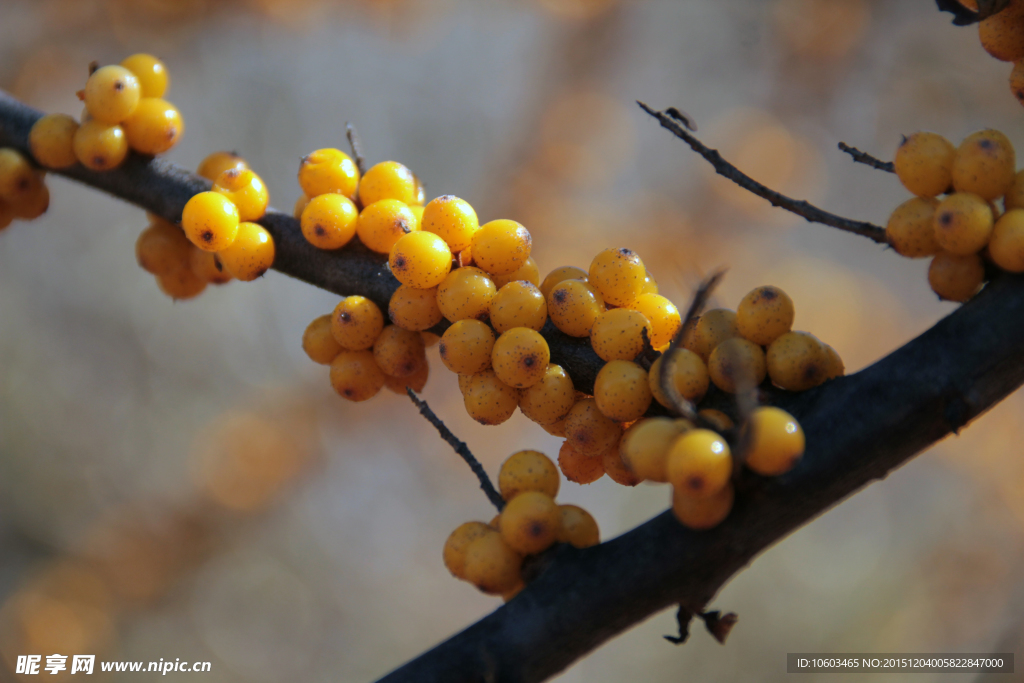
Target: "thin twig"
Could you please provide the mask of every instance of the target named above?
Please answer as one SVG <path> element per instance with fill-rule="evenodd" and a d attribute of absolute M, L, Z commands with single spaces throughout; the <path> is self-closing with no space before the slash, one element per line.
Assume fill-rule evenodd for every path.
<path fill-rule="evenodd" d="M 465 461 L 480 481 L 480 485 L 489 499 L 500 512 L 503 508 L 505 503 L 502 497 L 491 482 L 484 468 L 471 452 L 466 444 L 457 438 L 436 415 L 425 401 L 418 398 L 416 394 L 411 388 L 407 387 L 406 392 L 424 417 L 436 428 L 441 436 Z"/>
<path fill-rule="evenodd" d="M 743 173 L 733 165 L 725 160 L 718 151 L 707 147 L 689 132 L 671 115 L 654 110 L 639 100 L 638 105 L 647 113 L 658 120 L 662 126 L 684 141 L 696 152 L 711 164 L 717 173 L 730 180 L 748 191 L 769 201 L 772 205 L 789 211 L 804 218 L 808 221 L 827 225 L 848 232 L 866 237 L 880 244 L 887 244 L 885 228 L 866 222 L 852 220 L 827 212 L 803 200 L 795 200 L 767 187 Z"/>
<path fill-rule="evenodd" d="M 360 139 L 354 126 L 350 123 L 346 121 L 346 134 L 356 165 L 361 176 L 365 174 L 365 161 L 362 152 L 362 147 Z"/>
<path fill-rule="evenodd" d="M 886 172 L 895 173 L 894 162 L 885 162 L 869 154 L 849 145 L 844 142 L 838 142 L 838 149 L 850 155 L 855 162 L 861 163 Z"/>

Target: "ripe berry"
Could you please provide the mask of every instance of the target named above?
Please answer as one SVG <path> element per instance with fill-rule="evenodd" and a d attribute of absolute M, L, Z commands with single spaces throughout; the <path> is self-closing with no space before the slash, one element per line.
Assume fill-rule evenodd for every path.
<path fill-rule="evenodd" d="M 465 382 L 465 387 L 463 391 L 464 405 L 469 415 L 476 421 L 486 425 L 494 425 L 503 423 L 511 417 L 518 405 L 519 397 L 518 390 L 506 384 L 497 378 L 493 370 L 489 369 L 470 376 Z"/>
<path fill-rule="evenodd" d="M 566 280 L 553 287 L 548 295 L 547 302 L 547 309 L 553 324 L 563 333 L 576 337 L 588 337 L 598 317 L 605 311 L 604 301 L 587 284 L 577 280 Z"/>
<path fill-rule="evenodd" d="M 519 406 L 524 415 L 533 421 L 543 425 L 549 425 L 563 419 L 575 403 L 575 391 L 571 377 L 560 365 L 549 364 L 541 380 L 521 392 Z"/>
<path fill-rule="evenodd" d="M 122 127 L 115 124 L 107 124 L 95 119 L 91 119 L 82 123 L 75 133 L 73 140 L 73 147 L 76 158 L 86 167 L 92 170 L 101 171 L 113 169 L 120 165 L 126 156 L 129 148 L 127 138 Z"/>
<path fill-rule="evenodd" d="M 730 448 L 724 439 L 715 432 L 705 429 L 693 429 L 677 438 L 670 448 L 667 463 L 667 479 L 677 491 L 685 491 L 688 496 L 700 498 L 710 497 L 722 490 L 728 483 L 732 473 L 733 465 Z"/>
<path fill-rule="evenodd" d="M 243 170 L 248 168 L 246 161 L 234 152 L 220 151 L 208 155 L 198 167 L 197 174 L 211 181 L 216 181 L 225 170 L 236 169 Z"/>
<path fill-rule="evenodd" d="M 886 227 L 886 236 L 889 243 L 898 254 L 910 258 L 919 258 L 933 255 L 939 251 L 940 247 L 936 238 L 936 230 L 934 224 L 935 212 L 940 200 L 933 198 L 915 197 L 898 206 L 891 215 Z"/>
<path fill-rule="evenodd" d="M 541 292 L 547 298 L 554 287 L 562 282 L 569 280 L 579 280 L 585 283 L 590 279 L 586 270 L 572 266 L 562 266 L 555 269 L 548 274 L 540 285 Z"/>
<path fill-rule="evenodd" d="M 646 270 L 639 256 L 629 248 L 611 248 L 601 252 L 594 258 L 589 270 L 589 282 L 606 302 L 618 306 L 628 306 L 642 293 L 646 276 Z"/>
<path fill-rule="evenodd" d="M 511 548 L 502 538 L 501 533 L 496 532 L 481 535 L 467 546 L 464 566 L 465 579 L 475 585 L 483 592 L 495 595 L 501 595 L 517 588 L 522 582 L 521 571 L 522 557 Z"/>
<path fill-rule="evenodd" d="M 670 379 L 682 397 L 694 403 L 699 402 L 704 396 L 709 386 L 710 379 L 707 367 L 702 359 L 696 354 L 684 348 L 680 348 L 675 351 L 670 372 Z M 675 406 L 661 390 L 660 381 L 661 366 L 664 356 L 660 356 L 651 366 L 649 373 L 649 383 L 652 395 L 661 405 L 671 408 Z"/>
<path fill-rule="evenodd" d="M 1009 78 L 1009 85 L 1011 92 L 1020 103 L 1024 105 L 1024 58 L 1015 62 Z"/>
<path fill-rule="evenodd" d="M 372 301 L 362 296 L 354 295 L 342 299 L 335 308 L 330 317 L 332 335 L 341 347 L 350 350 L 365 350 L 371 348 L 384 329 L 384 319 L 379 307 Z"/>
<path fill-rule="evenodd" d="M 102 67 L 93 72 L 86 83 L 84 99 L 90 115 L 97 121 L 110 125 L 118 124 L 125 120 L 135 109 L 141 97 L 141 87 L 138 79 L 131 71 L 121 66 L 111 65 Z"/>
<path fill-rule="evenodd" d="M 952 170 L 956 149 L 949 141 L 942 136 L 934 133 L 919 132 L 903 138 L 894 158 L 895 171 L 901 182 L 910 192 L 921 197 L 934 197 L 948 191 L 952 184 Z"/>
<path fill-rule="evenodd" d="M 544 297 L 534 284 L 524 281 L 513 281 L 501 286 L 491 301 L 489 309 L 490 322 L 499 334 L 515 327 L 524 327 L 539 331 L 547 320 L 547 307 Z"/>
<path fill-rule="evenodd" d="M 474 263 L 489 274 L 500 275 L 512 273 L 524 265 L 531 252 L 532 242 L 531 236 L 524 226 L 512 220 L 500 219 L 485 224 L 473 234 L 471 245 Z"/>
<path fill-rule="evenodd" d="M 46 212 L 49 206 L 50 198 L 49 191 L 44 181 L 40 182 L 31 189 L 27 196 L 23 197 L 17 204 L 10 205 L 14 212 L 15 217 L 25 220 L 34 220 Z"/>
<path fill-rule="evenodd" d="M 0 199 L 11 205 L 13 209 L 27 200 L 43 183 L 42 177 L 22 154 L 13 148 L 1 148 L 0 153 Z"/>
<path fill-rule="evenodd" d="M 276 253 L 274 240 L 268 231 L 259 224 L 252 222 L 240 222 L 234 243 L 217 253 L 218 258 L 228 272 L 240 281 L 251 281 L 260 277 L 272 267 Z"/>
<path fill-rule="evenodd" d="M 622 462 L 640 479 L 658 482 L 667 482 L 667 460 L 670 447 L 679 436 L 692 427 L 688 421 L 663 417 L 641 419 L 624 432 L 620 446 Z"/>
<path fill-rule="evenodd" d="M 302 211 L 300 222 L 302 232 L 307 241 L 321 249 L 338 249 L 348 244 L 356 233 L 359 216 L 355 205 L 347 196 L 336 193 L 325 193 L 312 198 Z"/>
<path fill-rule="evenodd" d="M 645 276 L 643 289 L 642 290 L 642 294 L 658 294 L 659 290 L 658 286 L 652 275 L 648 271 Z"/>
<path fill-rule="evenodd" d="M 767 371 L 764 351 L 756 344 L 743 338 L 737 337 L 726 340 L 717 346 L 711 355 L 708 365 L 708 372 L 711 380 L 718 388 L 729 393 L 735 393 L 756 388 L 764 379 Z"/>
<path fill-rule="evenodd" d="M 737 316 L 735 312 L 727 309 L 713 309 L 701 315 L 695 326 L 692 339 L 688 341 L 684 336 L 684 346 L 696 353 L 706 362 L 709 360 L 711 352 L 722 342 L 729 338 L 741 336 L 736 322 Z"/>
<path fill-rule="evenodd" d="M 836 350 L 829 345 L 824 344 L 827 358 L 826 373 L 826 379 L 832 379 L 843 376 L 845 373 L 844 363 Z"/>
<path fill-rule="evenodd" d="M 213 185 L 213 191 L 221 193 L 233 202 L 238 209 L 241 221 L 256 221 L 264 216 L 269 202 L 269 193 L 261 178 L 250 169 L 229 169 L 221 174 Z"/>
<path fill-rule="evenodd" d="M 790 332 L 776 339 L 768 348 L 766 358 L 768 374 L 775 385 L 791 391 L 804 391 L 820 384 L 825 379 L 828 366 L 828 358 L 823 344 L 811 334 L 804 332 Z"/>
<path fill-rule="evenodd" d="M 698 411 L 698 416 L 707 422 L 711 424 L 714 429 L 719 432 L 724 432 L 734 427 L 734 422 L 730 417 L 720 410 L 707 408 Z"/>
<path fill-rule="evenodd" d="M 805 436 L 799 424 L 789 413 L 772 406 L 760 406 L 751 413 L 746 429 L 752 430 L 746 457 L 745 464 L 757 473 L 767 476 L 777 476 L 789 471 L 803 454 L 805 446 Z"/>
<path fill-rule="evenodd" d="M 442 321 L 443 317 L 437 305 L 436 288 L 424 289 L 419 289 L 403 284 L 395 291 L 389 302 L 389 317 L 393 323 L 404 329 L 415 331 L 427 330 Z"/>
<path fill-rule="evenodd" d="M 629 469 L 622 459 L 619 446 L 615 446 L 601 455 L 602 461 L 605 472 L 612 480 L 621 485 L 632 487 L 637 485 L 643 481 L 642 478 L 637 475 Z"/>
<path fill-rule="evenodd" d="M 604 365 L 598 373 L 594 386 L 594 398 L 600 411 L 614 421 L 627 422 L 638 419 L 646 412 L 652 400 L 652 396 L 649 385 L 647 371 L 637 364 L 626 360 L 612 360 Z"/>
<path fill-rule="evenodd" d="M 293 217 L 297 220 L 301 220 L 301 215 L 305 208 L 311 200 L 305 193 L 302 193 L 293 206 Z"/>
<path fill-rule="evenodd" d="M 421 337 L 418 333 L 405 330 L 395 325 L 389 325 L 384 327 L 382 331 L 373 344 L 373 356 L 377 364 L 385 374 L 395 377 L 408 377 L 418 370 L 422 364 L 426 362 L 424 345 Z"/>
<path fill-rule="evenodd" d="M 936 208 L 933 225 L 936 240 L 941 249 L 953 254 L 963 255 L 975 253 L 983 249 L 988 242 L 993 229 L 993 212 L 987 201 L 976 195 L 963 192 L 956 192 L 943 199 Z"/>
<path fill-rule="evenodd" d="M 424 362 L 417 371 L 407 377 L 398 378 L 385 375 L 385 386 L 393 392 L 399 395 L 406 396 L 406 388 L 411 388 L 414 392 L 419 393 L 423 391 L 429 377 L 429 363 Z"/>
<path fill-rule="evenodd" d="M 445 543 L 443 550 L 443 559 L 445 565 L 452 575 L 460 579 L 465 579 L 465 568 L 466 552 L 470 543 L 487 534 L 496 533 L 491 527 L 482 522 L 475 521 L 465 523 L 456 528 L 449 536 Z"/>
<path fill-rule="evenodd" d="M 376 395 L 385 384 L 385 375 L 376 363 L 374 354 L 369 351 L 358 351 L 340 350 L 331 363 L 330 372 L 330 381 L 332 386 L 337 393 L 348 400 L 359 402 L 367 400 Z"/>
<path fill-rule="evenodd" d="M 600 533 L 596 521 L 586 510 L 574 505 L 558 505 L 561 517 L 560 531 L 556 541 L 570 544 L 577 548 L 591 547 L 600 543 Z"/>
<path fill-rule="evenodd" d="M 154 97 L 141 99 L 133 112 L 121 123 L 130 147 L 141 154 L 154 155 L 164 153 L 176 145 L 184 131 L 184 124 L 180 113 L 175 106 L 164 100 Z"/>
<path fill-rule="evenodd" d="M 348 155 L 334 148 L 324 148 L 313 152 L 302 159 L 298 174 L 298 181 L 306 196 L 313 197 L 328 193 L 341 194 L 354 200 L 359 182 L 359 172 L 357 166 Z M 362 205 L 367 206 L 369 202 L 364 201 Z"/>
<path fill-rule="evenodd" d="M 533 491 L 542 493 L 553 499 L 558 493 L 560 482 L 558 470 L 554 463 L 544 454 L 534 450 L 523 450 L 515 453 L 502 464 L 498 477 L 498 487 L 503 499 L 508 502 L 525 491 Z"/>
<path fill-rule="evenodd" d="M 359 196 L 364 206 L 386 199 L 396 200 L 408 205 L 421 203 L 419 183 L 412 172 L 402 164 L 394 161 L 386 161 L 377 164 L 370 168 L 359 183 Z"/>
<path fill-rule="evenodd" d="M 204 251 L 189 244 L 189 263 L 194 274 L 201 279 L 209 284 L 219 285 L 227 283 L 233 279 L 232 274 L 223 266 L 216 253 Z"/>
<path fill-rule="evenodd" d="M 997 59 L 1010 62 L 1024 58 L 1024 3 L 1012 2 L 1005 9 L 979 22 L 979 38 L 984 49 L 991 55 Z"/>
<path fill-rule="evenodd" d="M 331 316 L 323 315 L 313 320 L 306 329 L 303 335 L 302 344 L 304 350 L 311 360 L 321 365 L 329 365 L 342 350 L 340 346 L 331 334 Z"/>
<path fill-rule="evenodd" d="M 972 134 L 963 140 L 956 153 L 953 166 L 953 186 L 957 192 L 968 192 L 976 194 L 986 200 L 993 200 L 1005 194 L 1012 186 L 1015 175 L 1015 154 L 1012 144 L 1004 134 L 996 130 L 986 129 Z"/>
<path fill-rule="evenodd" d="M 389 264 L 393 274 L 401 283 L 420 289 L 430 289 L 439 286 L 449 274 L 452 264 L 452 254 L 446 243 L 438 236 L 430 232 L 415 231 L 402 236 L 395 242 L 390 251 Z"/>
<path fill-rule="evenodd" d="M 790 331 L 795 315 L 794 305 L 790 297 L 780 288 L 772 286 L 763 286 L 754 289 L 743 298 L 737 308 L 736 315 L 736 327 L 741 337 L 761 346 L 766 346 L 783 334 Z"/>
<path fill-rule="evenodd" d="M 478 320 L 468 319 L 455 322 L 444 332 L 439 345 L 439 351 L 442 362 L 450 370 L 460 375 L 472 375 L 491 368 L 491 356 L 496 336 L 489 326 Z"/>
<path fill-rule="evenodd" d="M 556 542 L 559 534 L 561 521 L 561 512 L 551 496 L 538 491 L 524 491 L 508 501 L 500 516 L 500 532 L 503 539 L 513 550 L 525 555 L 534 554 L 544 551 Z"/>
<path fill-rule="evenodd" d="M 492 281 L 484 271 L 473 267 L 462 267 L 451 272 L 438 288 L 438 305 L 445 318 L 452 322 L 465 319 L 487 320 L 491 302 L 496 293 L 496 289 Z"/>
<path fill-rule="evenodd" d="M 183 266 L 190 257 L 191 244 L 185 236 L 181 229 L 163 220 L 156 220 L 142 232 L 136 242 L 136 255 L 139 265 L 148 272 L 155 275 L 167 274 Z"/>
<path fill-rule="evenodd" d="M 603 414 L 593 398 L 586 398 L 577 402 L 566 415 L 565 430 L 567 441 L 574 449 L 587 456 L 599 456 L 619 443 L 623 430 L 619 424 Z"/>
<path fill-rule="evenodd" d="M 650 323 L 649 335 L 651 344 L 654 349 L 660 350 L 666 347 L 677 333 L 681 324 L 681 316 L 679 310 L 669 299 L 654 292 L 644 292 L 628 307 L 641 313 Z"/>
<path fill-rule="evenodd" d="M 539 423 L 542 429 L 549 434 L 561 438 L 565 439 L 564 423 L 565 425 L 565 417 L 550 424 Z"/>
<path fill-rule="evenodd" d="M 29 147 L 34 158 L 42 166 L 54 169 L 61 169 L 74 165 L 77 159 L 74 152 L 73 141 L 75 133 L 80 126 L 73 117 L 63 114 L 48 114 L 37 120 L 31 129 L 29 136 Z"/>
<path fill-rule="evenodd" d="M 934 292 L 943 300 L 959 302 L 965 302 L 973 296 L 981 286 L 984 280 L 984 267 L 981 257 L 977 254 L 971 254 L 959 256 L 940 251 L 933 259 L 929 267 L 928 276 L 929 283 Z"/>
<path fill-rule="evenodd" d="M 121 62 L 121 66 L 127 69 L 135 75 L 139 82 L 141 98 L 161 98 L 168 88 L 169 77 L 165 65 L 157 58 L 149 54 L 139 53 L 130 56 Z"/>
<path fill-rule="evenodd" d="M 224 195 L 210 191 L 195 194 L 185 205 L 182 216 L 182 227 L 189 240 L 198 247 L 207 251 L 221 251 L 230 246 L 236 239 L 240 222 L 238 208 Z"/>
<path fill-rule="evenodd" d="M 535 286 L 539 286 L 540 282 L 539 275 L 539 270 L 533 258 L 529 257 L 523 265 L 519 268 L 511 273 L 503 275 L 497 275 L 493 276 L 496 287 L 500 288 L 511 282 L 522 281 L 527 282 Z"/>
<path fill-rule="evenodd" d="M 623 308 L 615 308 L 601 314 L 594 323 L 590 335 L 591 345 L 599 357 L 605 361 L 620 360 L 632 360 L 644 350 L 644 329 L 649 341 L 652 335 L 650 321 L 639 311 Z"/>
<path fill-rule="evenodd" d="M 438 235 L 446 242 L 453 253 L 461 251 L 470 246 L 473 235 L 479 228 L 477 214 L 469 203 L 453 195 L 444 195 L 431 200 L 423 209 L 421 223 L 421 230 Z"/>
<path fill-rule="evenodd" d="M 416 218 L 407 205 L 395 199 L 385 199 L 365 207 L 359 215 L 356 231 L 364 245 L 376 252 L 388 254 L 396 242 L 403 236 L 418 230 Z"/>
<path fill-rule="evenodd" d="M 988 247 L 989 255 L 993 262 L 1004 270 L 1015 273 L 1024 272 L 1024 209 L 1009 209 L 996 223 Z"/>
<path fill-rule="evenodd" d="M 538 382 L 545 376 L 550 358 L 550 352 L 547 342 L 537 331 L 522 327 L 515 327 L 501 334 L 496 341 L 492 350 L 492 366 L 495 373 L 502 382 L 516 388 L 526 388 Z"/>
<path fill-rule="evenodd" d="M 174 300 L 186 300 L 194 298 L 205 290 L 207 282 L 196 275 L 188 263 L 186 263 L 168 273 L 157 276 L 157 283 L 162 292 Z"/>
<path fill-rule="evenodd" d="M 603 460 L 599 453 L 597 457 L 585 455 L 572 447 L 567 439 L 560 448 L 558 460 L 559 467 L 563 474 L 568 480 L 581 485 L 590 484 L 599 479 L 605 474 Z"/>
<path fill-rule="evenodd" d="M 706 530 L 716 526 L 725 520 L 732 508 L 734 500 L 734 492 L 731 483 L 727 485 L 711 497 L 699 498 L 689 495 L 686 491 L 677 489 L 673 491 L 672 509 L 675 516 L 686 527 L 696 530 Z"/>

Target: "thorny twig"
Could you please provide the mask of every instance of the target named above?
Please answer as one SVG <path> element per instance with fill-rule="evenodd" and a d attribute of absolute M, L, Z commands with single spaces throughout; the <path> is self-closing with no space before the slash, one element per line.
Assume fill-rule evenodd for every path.
<path fill-rule="evenodd" d="M 895 169 L 893 162 L 885 162 L 869 154 L 849 145 L 844 142 L 838 142 L 838 149 L 850 155 L 855 162 L 864 164 L 876 169 L 894 173 Z"/>
<path fill-rule="evenodd" d="M 346 135 L 360 176 L 364 175 L 366 171 L 361 142 L 355 127 L 350 123 L 346 122 Z"/>

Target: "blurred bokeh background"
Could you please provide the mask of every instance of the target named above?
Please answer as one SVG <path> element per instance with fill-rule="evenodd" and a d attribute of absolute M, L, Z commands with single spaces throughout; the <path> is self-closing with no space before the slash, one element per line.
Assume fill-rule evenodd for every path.
<path fill-rule="evenodd" d="M 849 373 L 868 365 L 952 311 L 928 290 L 925 261 L 907 261 L 869 242 L 780 212 L 713 176 L 706 164 L 635 107 L 634 100 L 682 108 L 697 120 L 702 138 L 760 181 L 839 213 L 879 223 L 908 195 L 893 176 L 855 164 L 835 148 L 841 140 L 890 159 L 901 134 L 929 128 L 955 141 L 980 127 L 998 127 L 1023 146 L 1022 112 L 1006 86 L 1009 67 L 985 55 L 972 28 L 957 28 L 925 0 L 4 0 L 0 5 L 0 86 L 38 108 L 77 114 L 88 62 L 115 63 L 134 51 L 153 51 L 169 64 L 170 98 L 182 110 L 188 130 L 169 158 L 193 169 L 211 150 L 237 149 L 268 183 L 274 205 L 288 209 L 300 194 L 295 177 L 299 156 L 321 146 L 343 146 L 345 121 L 357 125 L 369 162 L 398 159 L 418 172 L 431 196 L 452 192 L 474 203 L 482 219 L 513 217 L 530 228 L 542 273 L 562 264 L 584 265 L 603 247 L 627 245 L 637 249 L 667 295 L 682 303 L 701 276 L 721 264 L 730 267 L 715 303 L 732 307 L 754 285 L 779 284 L 797 303 L 797 324 L 839 349 Z M 404 398 L 385 392 L 366 404 L 344 403 L 299 346 L 307 322 L 332 309 L 338 298 L 273 272 L 257 282 L 208 289 L 198 300 L 172 304 L 134 261 L 134 239 L 147 222 L 142 210 L 53 176 L 51 211 L 37 222 L 15 224 L 0 236 L 0 673 L 22 652 L 96 653 L 99 659 L 212 661 L 207 681 L 357 681 L 375 679 L 500 605 L 449 576 L 441 561 L 441 544 L 456 525 L 493 514 L 468 470 Z M 741 621 L 724 647 L 699 630 L 679 649 L 660 638 L 675 629 L 674 613 L 659 614 L 574 665 L 558 681 L 780 680 L 788 651 L 938 652 L 1011 650 L 1022 643 L 1024 596 L 1024 398 L 1019 392 L 971 426 L 773 547 L 725 588 L 712 607 L 739 612 Z M 425 397 L 493 473 L 509 453 L 529 446 L 555 455 L 560 441 L 518 415 L 500 427 L 482 428 L 465 415 L 454 378 L 436 361 Z M 664 510 L 668 493 L 659 487 L 622 488 L 606 478 L 585 488 L 564 482 L 560 498 L 591 510 L 608 539 Z"/>

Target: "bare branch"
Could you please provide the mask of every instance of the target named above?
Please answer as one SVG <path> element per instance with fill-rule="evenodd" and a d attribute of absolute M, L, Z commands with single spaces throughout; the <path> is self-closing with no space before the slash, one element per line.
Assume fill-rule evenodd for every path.
<path fill-rule="evenodd" d="M 838 149 L 850 155 L 855 162 L 861 163 L 872 167 L 873 168 L 891 173 L 895 173 L 894 162 L 885 162 L 869 154 L 849 145 L 844 142 L 838 142 Z"/>
<path fill-rule="evenodd" d="M 354 126 L 350 123 L 346 122 L 346 134 L 355 163 L 359 172 L 360 176 L 365 175 L 366 170 L 364 157 L 362 153 L 362 147 L 360 139 Z"/>

